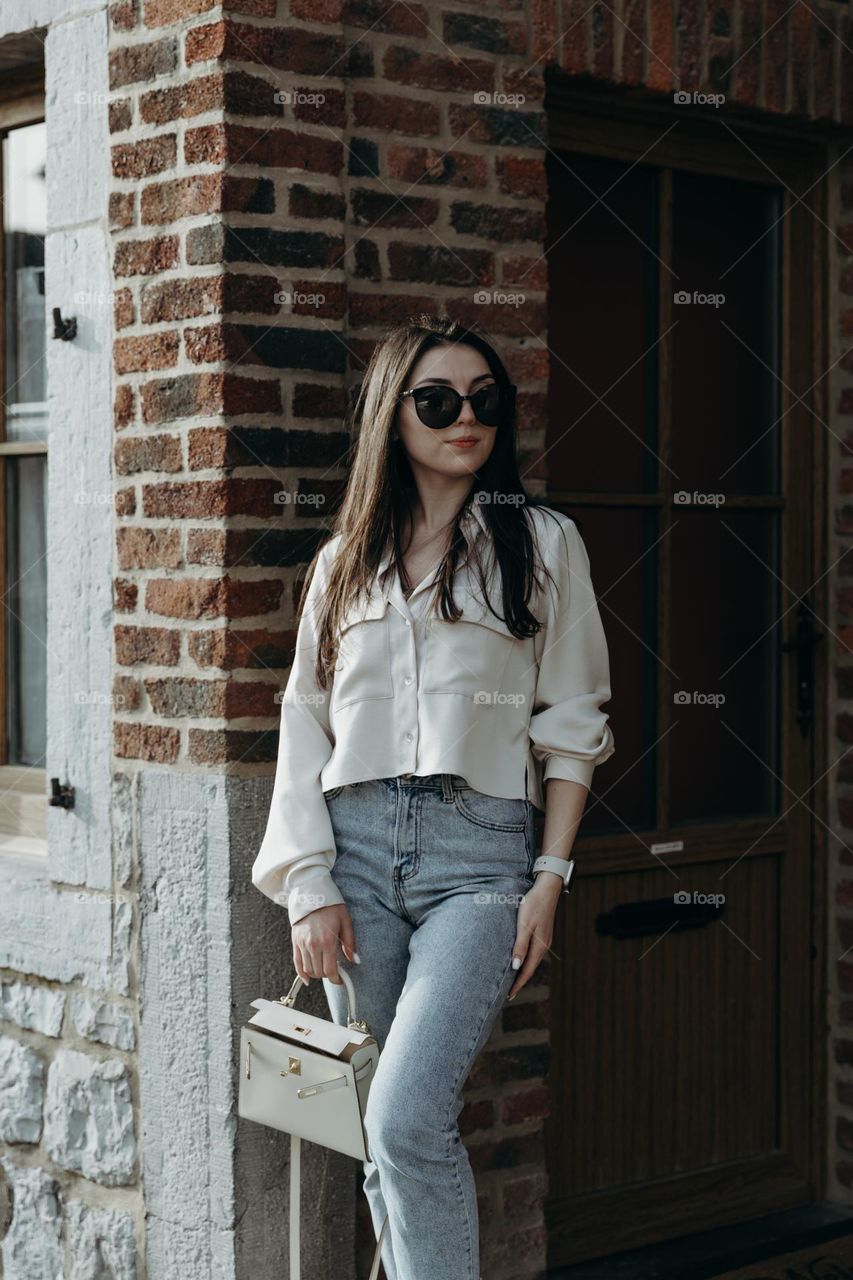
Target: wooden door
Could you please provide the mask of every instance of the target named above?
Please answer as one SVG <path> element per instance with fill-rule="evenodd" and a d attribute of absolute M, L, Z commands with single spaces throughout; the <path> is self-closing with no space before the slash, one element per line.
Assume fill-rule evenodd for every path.
<path fill-rule="evenodd" d="M 613 120 L 571 102 L 552 103 L 549 166 L 550 376 L 549 501 L 577 518 L 589 551 L 611 656 L 616 754 L 596 773 L 577 850 L 577 886 L 554 936 L 548 1222 L 552 1265 L 586 1259 L 806 1202 L 819 1195 L 821 1018 L 815 1016 L 822 945 L 813 909 L 821 900 L 823 843 L 821 755 L 826 654 L 824 564 L 820 495 L 824 469 L 822 297 L 821 156 L 735 131 L 705 114 L 698 127 L 688 112 Z"/>

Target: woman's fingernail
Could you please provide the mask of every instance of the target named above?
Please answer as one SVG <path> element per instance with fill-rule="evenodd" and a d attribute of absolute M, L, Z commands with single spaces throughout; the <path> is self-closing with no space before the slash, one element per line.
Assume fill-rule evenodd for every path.
<path fill-rule="evenodd" d="M 520 968 L 522 962 L 520 957 L 515 956 L 512 961 L 512 969 L 516 970 Z"/>
<path fill-rule="evenodd" d="M 359 955 L 357 951 L 353 951 L 353 959 L 355 963 L 360 964 L 361 960 Z"/>

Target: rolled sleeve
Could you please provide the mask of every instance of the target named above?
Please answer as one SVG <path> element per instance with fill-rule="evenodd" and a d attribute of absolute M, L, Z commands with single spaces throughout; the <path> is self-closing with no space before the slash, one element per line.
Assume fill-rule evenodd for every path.
<path fill-rule="evenodd" d="M 588 552 L 573 520 L 560 516 L 561 530 L 554 530 L 554 550 L 548 565 L 555 582 L 546 585 L 546 623 L 536 636 L 539 665 L 529 731 L 533 757 L 543 764 L 543 784 L 550 778 L 559 778 L 590 787 L 595 766 L 609 758 L 615 750 L 614 737 L 602 706 L 611 696 L 608 648 L 591 579 Z"/>
<path fill-rule="evenodd" d="M 264 838 L 252 868 L 252 884 L 274 901 L 287 906 L 291 925 L 320 906 L 344 902 L 330 874 L 337 855 L 332 827 L 320 780 L 322 771 L 330 757 L 335 743 L 329 726 L 328 693 L 316 684 L 314 669 L 318 638 L 316 626 L 328 579 L 328 542 L 319 555 L 297 632 L 294 660 L 282 700 L 279 741 L 273 792 Z"/>

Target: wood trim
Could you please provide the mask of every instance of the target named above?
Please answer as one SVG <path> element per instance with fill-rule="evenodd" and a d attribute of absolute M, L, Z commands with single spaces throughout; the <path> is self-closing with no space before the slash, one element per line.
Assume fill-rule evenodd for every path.
<path fill-rule="evenodd" d="M 44 92 L 38 90 L 0 101 L 0 130 L 4 131 L 8 129 L 38 123 L 44 119 L 45 109 Z"/>
<path fill-rule="evenodd" d="M 686 108 L 696 113 L 688 117 L 675 104 L 641 94 L 609 95 L 579 88 L 558 73 L 546 77 L 545 107 L 548 114 L 548 144 L 551 149 L 585 152 L 633 162 L 642 155 L 641 163 L 682 169 L 764 183 L 780 180 L 790 186 L 810 166 L 816 147 L 826 146 L 812 130 L 798 128 L 794 122 L 758 119 L 727 111 L 725 115 L 736 123 L 722 126 L 711 108 Z M 849 130 L 827 127 L 824 138 L 845 137 Z M 671 130 L 674 123 L 686 124 L 689 119 L 691 143 L 684 142 L 685 130 Z"/>
<path fill-rule="evenodd" d="M 828 1039 L 826 1035 L 828 975 L 827 941 L 830 935 L 828 870 L 829 846 L 826 823 L 813 820 L 811 880 L 811 927 L 810 1054 L 813 1082 L 811 1094 L 812 1182 L 820 1199 L 826 1196 L 828 1181 L 827 1154 L 830 1140 L 828 1124 Z M 829 179 L 839 148 L 826 144 L 814 150 L 815 184 L 809 197 L 820 222 L 814 222 L 811 240 L 812 274 L 812 308 L 811 315 L 813 362 L 812 372 L 814 421 L 827 422 L 831 403 L 827 374 L 831 361 L 831 330 L 829 312 L 831 294 L 829 237 L 821 230 L 830 220 Z M 827 568 L 832 563 L 828 527 L 830 510 L 829 487 L 830 446 L 826 430 L 813 430 L 811 562 L 814 568 L 814 606 L 818 618 L 830 617 L 830 583 Z M 814 695 L 818 718 L 813 739 L 813 777 L 816 783 L 809 799 L 815 813 L 828 815 L 830 802 L 827 726 L 833 648 L 828 631 L 816 654 Z"/>
<path fill-rule="evenodd" d="M 46 441 L 2 441 L 0 445 L 0 458 L 7 456 L 28 456 L 36 454 L 46 454 L 48 450 L 48 445 Z"/>
<path fill-rule="evenodd" d="M 640 1226 L 624 1244 L 624 1248 L 638 1248 L 661 1239 L 661 1222 L 671 1224 L 670 1238 L 683 1235 L 683 1224 L 688 1215 L 695 1214 L 698 1203 L 709 1220 L 709 1227 L 728 1225 L 754 1215 L 757 1200 L 761 1202 L 760 1211 L 769 1213 L 799 1206 L 808 1198 L 808 1190 L 800 1173 L 782 1153 L 756 1161 L 736 1161 L 695 1176 L 694 1186 L 687 1188 L 679 1177 L 655 1181 L 635 1192 L 646 1205 Z M 617 1189 L 569 1199 L 566 1203 L 559 1199 L 546 1202 L 545 1215 L 549 1236 L 548 1265 L 557 1266 L 572 1253 L 573 1235 L 597 1238 L 597 1250 L 588 1257 L 603 1257 L 612 1252 L 612 1223 L 621 1220 L 621 1191 Z M 723 1198 L 718 1194 L 721 1186 L 729 1193 L 736 1186 L 741 1200 L 735 1202 L 734 1209 L 716 1207 Z M 768 1177 L 768 1162 L 772 1173 Z"/>

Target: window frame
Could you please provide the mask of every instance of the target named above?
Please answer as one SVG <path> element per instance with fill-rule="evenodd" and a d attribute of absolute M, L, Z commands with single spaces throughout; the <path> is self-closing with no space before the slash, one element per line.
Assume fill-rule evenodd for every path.
<path fill-rule="evenodd" d="M 47 769 L 11 763 L 7 758 L 8 744 L 6 728 L 8 711 L 7 678 L 9 656 L 5 620 L 0 628 L 0 726 L 0 803 L 4 807 L 0 817 L 0 855 L 20 853 L 47 857 Z M 28 68 L 4 77 L 0 90 L 0 145 L 12 130 L 46 121 L 46 99 L 43 69 Z M 7 576 L 8 536 L 5 498 L 7 478 L 6 458 L 48 455 L 48 441 L 7 441 L 7 408 L 4 395 L 0 394 L 0 489 L 3 517 L 0 521 L 0 599 L 5 601 L 9 587 Z M 5 269 L 5 228 L 0 237 L 0 386 L 6 386 Z M 4 170 L 0 157 L 0 203 L 4 198 Z M 3 796 L 15 795 L 15 804 L 8 806 L 3 802 Z M 33 834 L 33 821 L 37 822 L 37 833 Z"/>

